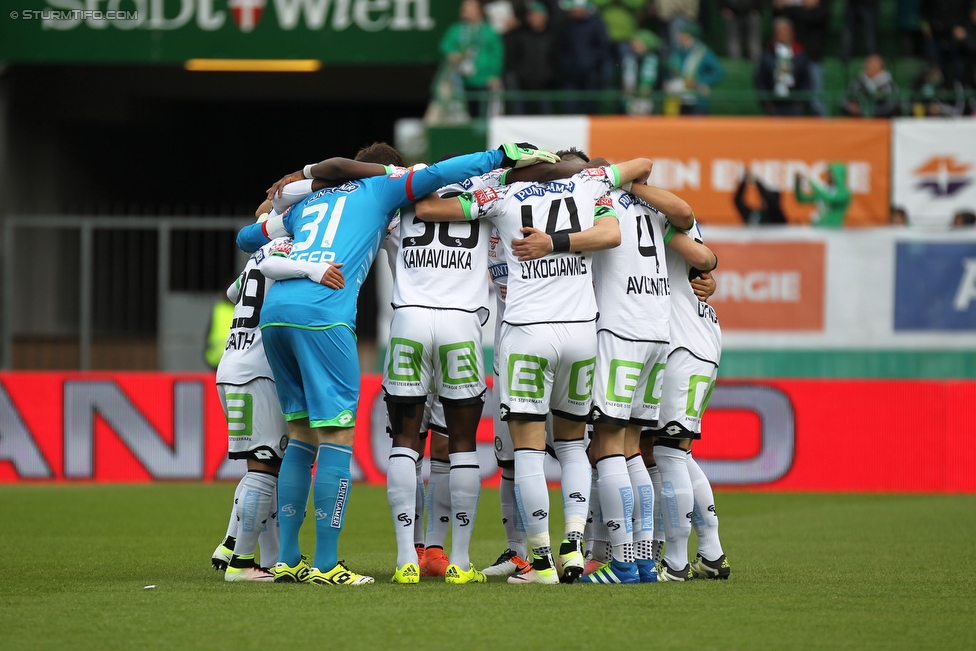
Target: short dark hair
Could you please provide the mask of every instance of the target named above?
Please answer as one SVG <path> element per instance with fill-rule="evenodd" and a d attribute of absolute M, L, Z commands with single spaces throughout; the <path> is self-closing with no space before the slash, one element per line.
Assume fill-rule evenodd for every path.
<path fill-rule="evenodd" d="M 954 218 L 954 222 L 958 225 L 967 226 L 976 225 L 976 213 L 969 211 L 959 211 Z"/>
<path fill-rule="evenodd" d="M 570 159 L 568 162 L 575 162 L 571 159 L 579 159 L 577 160 L 584 163 L 589 163 L 590 159 L 584 152 L 574 147 L 565 150 L 561 150 L 555 153 L 562 159 Z"/>
<path fill-rule="evenodd" d="M 383 142 L 375 142 L 372 144 L 362 148 L 358 151 L 355 157 L 356 161 L 386 165 L 404 166 L 404 162 L 402 157 L 397 150 L 388 144 Z"/>

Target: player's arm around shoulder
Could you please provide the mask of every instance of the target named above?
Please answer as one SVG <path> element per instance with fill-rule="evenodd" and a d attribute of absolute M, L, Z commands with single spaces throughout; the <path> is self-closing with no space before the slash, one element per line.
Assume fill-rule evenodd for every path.
<path fill-rule="evenodd" d="M 676 195 L 664 189 L 635 182 L 632 186 L 630 192 L 666 216 L 668 221 L 681 230 L 686 231 L 691 228 L 694 222 L 694 216 L 691 206 L 685 201 Z"/>
<path fill-rule="evenodd" d="M 522 227 L 523 238 L 512 241 L 512 252 L 522 261 L 540 258 L 552 252 L 585 251 L 593 251 L 613 248 L 619 245 L 621 240 L 617 214 L 609 195 L 604 195 L 597 203 L 594 210 L 594 226 L 575 233 L 547 233 L 531 227 Z"/>
<path fill-rule="evenodd" d="M 486 187 L 470 192 L 463 192 L 454 196 L 441 198 L 434 192 L 419 201 L 415 204 L 416 213 L 419 220 L 430 222 L 469 221 L 489 216 L 492 208 L 496 205 L 504 191 Z"/>
<path fill-rule="evenodd" d="M 670 228 L 666 237 L 666 245 L 684 258 L 693 267 L 702 271 L 712 271 L 717 265 L 717 256 L 705 245 L 696 241 L 684 233 Z"/>

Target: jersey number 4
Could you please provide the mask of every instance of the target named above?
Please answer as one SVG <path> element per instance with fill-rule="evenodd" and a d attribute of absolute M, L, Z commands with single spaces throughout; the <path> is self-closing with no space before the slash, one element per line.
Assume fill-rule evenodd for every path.
<path fill-rule="evenodd" d="M 573 233 L 581 231 L 578 210 L 575 201 L 573 197 L 566 197 L 561 200 L 557 199 L 553 200 L 550 205 L 545 231 L 547 234 L 552 235 L 558 233 Z M 570 227 L 565 229 L 556 230 L 560 207 L 564 201 L 569 215 Z M 530 228 L 534 227 L 532 211 L 532 207 L 528 205 L 521 205 L 522 226 L 525 228 Z"/>
<path fill-rule="evenodd" d="M 657 271 L 660 272 L 660 261 L 657 254 L 657 248 L 654 239 L 654 230 L 651 216 L 645 213 L 636 220 L 637 232 L 638 251 L 642 257 L 654 257 L 657 265 Z M 647 230 L 647 236 L 645 240 L 642 221 Z M 649 245 L 644 243 L 649 241 Z"/>

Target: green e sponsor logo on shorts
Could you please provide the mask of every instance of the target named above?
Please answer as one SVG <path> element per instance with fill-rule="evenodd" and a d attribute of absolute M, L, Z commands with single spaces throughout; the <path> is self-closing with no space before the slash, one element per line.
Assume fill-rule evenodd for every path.
<path fill-rule="evenodd" d="M 568 394 L 570 399 L 576 401 L 587 401 L 591 397 L 596 358 L 594 357 L 589 359 L 576 362 L 572 365 L 570 373 L 570 381 Z"/>
<path fill-rule="evenodd" d="M 643 400 L 645 404 L 657 405 L 660 404 L 663 392 L 664 372 L 667 363 L 658 363 L 654 364 L 649 375 L 645 393 Z"/>
<path fill-rule="evenodd" d="M 689 389 L 686 404 L 686 415 L 695 418 L 700 418 L 706 407 L 714 385 L 711 380 L 710 376 L 698 375 L 692 375 L 689 379 Z"/>
<path fill-rule="evenodd" d="M 510 354 L 508 361 L 509 393 L 512 397 L 540 398 L 544 397 L 545 387 L 544 372 L 548 365 L 548 360 L 542 357 L 518 354 Z"/>
<path fill-rule="evenodd" d="M 421 361 L 423 353 L 423 343 L 403 338 L 392 338 L 390 342 L 387 374 L 390 379 L 411 382 L 419 382 L 421 378 Z"/>
<path fill-rule="evenodd" d="M 252 435 L 253 425 L 253 397 L 246 393 L 226 393 L 228 435 L 232 437 L 248 437 Z"/>
<path fill-rule="evenodd" d="M 609 401 L 631 404 L 634 392 L 637 386 L 644 363 L 614 359 L 610 362 L 609 373 L 609 378 L 606 397 Z"/>
<path fill-rule="evenodd" d="M 474 341 L 468 341 L 439 346 L 439 354 L 442 376 L 444 384 L 457 385 L 475 383 L 479 380 L 479 372 Z"/>

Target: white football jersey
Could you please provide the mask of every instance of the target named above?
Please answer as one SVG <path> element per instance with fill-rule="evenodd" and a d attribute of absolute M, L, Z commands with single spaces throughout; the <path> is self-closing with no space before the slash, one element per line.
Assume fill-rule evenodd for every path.
<path fill-rule="evenodd" d="M 593 226 L 597 201 L 618 184 L 616 172 L 611 166 L 587 169 L 567 179 L 544 184 L 521 182 L 495 189 L 485 188 L 472 193 L 471 217 L 491 219 L 497 229 L 508 272 L 506 305 L 504 321 L 515 326 L 539 323 L 582 322 L 595 320 L 597 312 L 589 266 L 591 262 L 589 254 L 584 252 L 559 252 L 534 260 L 521 262 L 512 254 L 510 241 L 522 238 L 521 227 L 533 227 L 548 233 L 581 231 Z"/>
<path fill-rule="evenodd" d="M 394 274 L 393 308 L 409 306 L 459 310 L 478 313 L 483 324 L 488 318 L 488 255 L 490 224 L 481 222 L 432 223 L 419 220 L 412 205 L 401 210 L 399 229 L 400 241 Z M 495 171 L 441 188 L 437 194 L 458 193 L 473 189 L 498 186 L 504 170 Z"/>
<path fill-rule="evenodd" d="M 594 289 L 599 313 L 596 330 L 608 330 L 618 337 L 629 340 L 667 343 L 669 339 L 670 291 L 667 263 L 665 259 L 664 231 L 668 223 L 665 216 L 633 195 L 619 189 L 610 193 L 609 198 L 618 217 L 621 234 L 621 243 L 618 247 L 593 252 Z"/>
<path fill-rule="evenodd" d="M 717 316 L 713 308 L 697 298 L 690 283 L 691 278 L 697 277 L 698 273 L 682 256 L 667 248 L 666 255 L 671 288 L 670 351 L 684 348 L 697 358 L 713 363 L 718 366 L 721 354 L 721 331 Z M 687 234 L 699 243 L 704 243 L 697 222 Z M 669 229 L 675 228 L 669 225 Z"/>
<path fill-rule="evenodd" d="M 240 291 L 234 311 L 234 316 L 223 354 L 216 371 L 216 382 L 241 385 L 261 377 L 274 379 L 263 345 L 262 335 L 259 326 L 261 309 L 268 290 L 274 282 L 261 273 L 260 264 L 266 258 L 275 254 L 286 256 L 291 252 L 292 238 L 277 238 L 266 244 L 252 254 L 237 281 Z"/>

